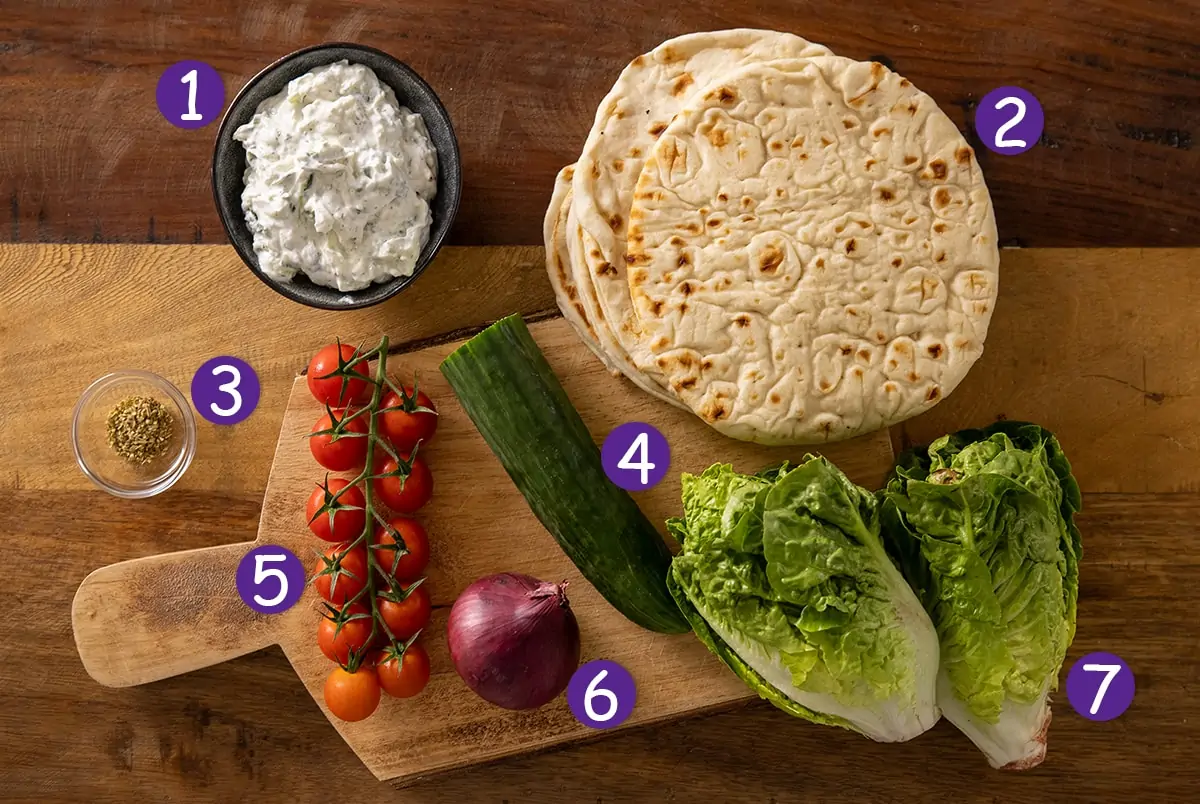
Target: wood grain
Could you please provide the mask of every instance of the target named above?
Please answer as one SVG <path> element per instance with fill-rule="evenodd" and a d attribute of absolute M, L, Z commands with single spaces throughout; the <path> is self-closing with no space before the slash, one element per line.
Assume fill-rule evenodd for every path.
<path fill-rule="evenodd" d="M 597 743 L 466 771 L 396 792 L 377 782 L 333 732 L 280 649 L 270 648 L 224 664 L 137 688 L 108 690 L 89 679 L 74 650 L 69 611 L 78 582 L 97 567 L 136 557 L 252 540 L 291 380 L 316 345 L 331 336 L 420 340 L 517 311 L 547 310 L 552 304 L 537 249 L 451 250 L 400 300 L 362 313 L 324 314 L 285 303 L 252 278 L 225 247 L 0 246 L 0 403 L 0 479 L 13 526 L 10 574 L 21 579 L 18 604 L 0 610 L 0 757 L 0 795 L 16 802 L 319 800 L 333 785 L 349 801 L 458 802 L 904 802 L 1191 801 L 1200 781 L 1191 748 L 1200 738 L 1197 702 L 1200 587 L 1195 529 L 1200 513 L 1196 344 L 1193 271 L 1200 252 L 1187 250 L 1009 250 L 1002 253 L 1001 297 L 985 357 L 953 396 L 904 429 L 911 441 L 1006 415 L 1034 417 L 1059 431 L 1085 488 L 1079 632 L 1067 664 L 1093 650 L 1115 651 L 1129 661 L 1138 679 L 1138 695 L 1126 716 L 1105 725 L 1083 720 L 1058 697 L 1046 765 L 1021 776 L 992 772 L 965 739 L 945 723 L 907 746 L 883 746 L 793 720 L 766 706 L 629 732 Z M 230 352 L 249 357 L 263 379 L 264 401 L 246 423 L 223 430 L 202 425 L 197 462 L 180 486 L 150 501 L 118 501 L 92 488 L 73 464 L 65 434 L 75 396 L 91 378 L 121 365 L 154 369 L 184 386 L 204 358 Z M 1083 379 L 1082 373 L 1115 376 L 1165 398 L 1161 405 L 1119 383 Z M 1160 459 L 1166 434 L 1184 444 Z M 1142 354 L 1152 383 L 1139 381 Z"/>
<path fill-rule="evenodd" d="M 437 365 L 463 341 L 456 341 L 394 356 L 388 362 L 397 378 L 419 372 L 423 388 L 439 405 L 438 434 L 424 454 L 434 472 L 436 496 L 418 515 L 431 533 L 432 555 L 428 582 L 436 612 L 424 638 L 433 669 L 429 687 L 413 701 L 386 700 L 378 714 L 360 723 L 331 722 L 376 776 L 408 783 L 425 776 L 598 736 L 574 719 L 563 697 L 533 712 L 506 712 L 472 695 L 452 669 L 444 636 L 449 607 L 465 586 L 485 575 L 507 570 L 570 583 L 569 596 L 583 636 L 583 661 L 606 657 L 629 669 L 638 687 L 638 703 L 624 729 L 745 703 L 757 697 L 692 637 L 652 634 L 624 619 L 586 582 L 538 522 L 456 400 Z M 237 599 L 231 583 L 239 558 L 256 545 L 280 545 L 305 558 L 320 545 L 303 524 L 304 504 L 323 471 L 314 463 L 305 438 L 321 411 L 302 378 L 295 379 L 265 493 L 257 541 L 142 558 L 97 570 L 83 582 L 72 606 L 76 645 L 91 677 L 116 687 L 146 683 L 213 664 L 278 643 L 324 712 L 322 688 L 331 667 L 314 642 L 321 600 L 310 588 L 295 607 L 278 616 L 257 615 Z M 530 330 L 598 444 L 615 426 L 630 420 L 650 422 L 676 447 L 669 478 L 635 499 L 665 536 L 664 519 L 679 513 L 680 471 L 697 473 L 720 460 L 749 472 L 786 459 L 797 462 L 807 450 L 732 443 L 689 413 L 650 398 L 628 382 L 611 377 L 562 318 L 534 323 Z M 820 450 L 857 482 L 878 488 L 892 465 L 891 440 L 882 432 Z"/>
<path fill-rule="evenodd" d="M 408 62 L 429 80 L 450 110 L 462 145 L 465 193 L 453 241 L 460 244 L 532 244 L 541 242 L 540 221 L 557 169 L 575 159 L 601 99 L 629 59 L 670 37 L 691 31 L 742 26 L 792 31 L 850 58 L 884 60 L 931 94 L 973 140 L 995 199 L 1002 240 L 1028 246 L 1199 245 L 1200 105 L 1194 103 L 1200 83 L 1200 4 L 1195 0 L 1012 0 L 1002 3 L 842 1 L 836 5 L 758 0 L 702 4 L 689 0 L 534 3 L 529 0 L 439 0 L 293 0 L 246 4 L 231 0 L 38 0 L 6 4 L 0 27 L 0 238 L 16 241 L 207 243 L 224 241 L 211 198 L 208 175 L 215 126 L 189 131 L 174 128 L 159 115 L 154 100 L 156 81 L 166 66 L 182 58 L 205 59 L 222 74 L 227 100 L 257 71 L 291 50 L 325 41 L 352 40 L 381 48 Z M 1021 157 L 997 157 L 982 148 L 971 129 L 975 106 L 988 90 L 1018 84 L 1036 94 L 1045 110 L 1046 130 L 1040 145 Z"/>

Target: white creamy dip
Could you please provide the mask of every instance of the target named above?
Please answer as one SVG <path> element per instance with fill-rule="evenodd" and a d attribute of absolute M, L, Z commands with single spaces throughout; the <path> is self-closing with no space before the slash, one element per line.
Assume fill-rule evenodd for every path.
<path fill-rule="evenodd" d="M 262 272 L 280 281 L 290 281 L 301 271 L 314 283 L 346 291 L 363 289 L 376 281 L 412 274 L 420 253 L 428 239 L 432 219 L 429 204 L 436 192 L 437 157 L 421 116 L 399 105 L 392 89 L 381 83 L 371 68 L 343 61 L 318 68 L 290 82 L 286 90 L 262 102 L 250 122 L 238 128 L 233 136 L 245 146 L 247 158 L 242 204 Z"/>

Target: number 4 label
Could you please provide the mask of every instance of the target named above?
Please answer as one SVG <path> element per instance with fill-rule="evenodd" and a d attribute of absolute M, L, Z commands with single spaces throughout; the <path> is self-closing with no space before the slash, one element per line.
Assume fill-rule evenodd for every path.
<path fill-rule="evenodd" d="M 643 422 L 629 422 L 614 429 L 605 440 L 601 453 L 603 467 L 608 478 L 616 485 L 628 491 L 642 491 L 659 483 L 665 475 L 670 463 L 670 448 L 664 436 L 657 428 Z"/>
<path fill-rule="evenodd" d="M 1069 672 L 1067 682 L 1067 694 L 1072 707 L 1085 718 L 1096 721 L 1111 720 L 1123 714 L 1132 702 L 1135 692 L 1134 676 L 1126 663 L 1118 656 L 1108 653 L 1092 653 L 1077 661 Z"/>

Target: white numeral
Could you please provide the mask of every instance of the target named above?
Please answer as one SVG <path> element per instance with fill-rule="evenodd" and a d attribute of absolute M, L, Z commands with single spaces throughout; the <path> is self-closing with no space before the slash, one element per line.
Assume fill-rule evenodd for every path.
<path fill-rule="evenodd" d="M 601 670 L 589 684 L 585 691 L 584 706 L 587 717 L 597 722 L 607 722 L 617 715 L 618 705 L 618 700 L 616 695 L 612 690 L 596 687 L 608 674 L 608 670 Z M 607 710 L 602 714 L 597 713 L 593 707 L 592 702 L 594 697 L 604 697 L 609 703 Z"/>
<path fill-rule="evenodd" d="M 193 69 L 181 78 L 181 83 L 187 84 L 189 88 L 188 99 L 188 111 L 181 116 L 181 120 L 186 121 L 200 121 L 204 117 L 196 111 L 198 75 L 196 70 Z"/>
<path fill-rule="evenodd" d="M 1018 125 L 1024 118 L 1026 113 L 1026 105 L 1021 98 L 1013 96 L 1007 96 L 995 105 L 995 110 L 1000 110 L 1008 106 L 1015 106 L 1017 110 L 1016 114 L 1004 124 L 998 128 L 995 135 L 994 144 L 996 148 L 1017 147 L 1023 148 L 1027 145 L 1026 141 L 1020 139 L 1008 140 L 1004 136 L 1014 127 Z"/>
<path fill-rule="evenodd" d="M 286 562 L 287 556 L 280 554 L 257 554 L 255 558 L 255 572 L 253 581 L 256 587 L 269 578 L 273 577 L 278 579 L 279 591 L 275 597 L 267 599 L 256 593 L 253 601 L 264 607 L 271 608 L 281 603 L 287 596 L 289 590 L 287 576 L 281 569 L 263 567 L 268 562 Z"/>
<path fill-rule="evenodd" d="M 224 373 L 230 374 L 233 378 L 228 382 L 218 386 L 218 390 L 228 393 L 232 398 L 233 402 L 231 408 L 222 408 L 214 402 L 210 403 L 210 407 L 213 413 L 220 417 L 227 417 L 235 415 L 241 409 L 243 402 L 242 396 L 237 389 L 242 377 L 237 367 L 227 364 L 223 364 L 213 368 L 212 373 L 214 377 Z"/>
<path fill-rule="evenodd" d="M 1098 689 L 1094 700 L 1090 708 L 1090 714 L 1094 715 L 1098 712 L 1104 697 L 1111 683 L 1121 670 L 1123 666 L 1114 664 L 1095 664 L 1090 663 L 1082 665 L 1085 672 L 1103 672 L 1107 674 L 1102 681 Z"/>
<path fill-rule="evenodd" d="M 641 485 L 649 485 L 649 472 L 657 467 L 649 461 L 648 450 L 648 433 L 640 432 L 616 466 L 621 470 L 640 470 Z M 631 462 L 635 452 L 638 453 L 639 463 Z"/>

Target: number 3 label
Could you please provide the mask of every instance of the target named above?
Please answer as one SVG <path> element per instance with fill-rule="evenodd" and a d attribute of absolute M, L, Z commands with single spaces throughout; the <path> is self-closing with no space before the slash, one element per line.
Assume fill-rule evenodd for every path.
<path fill-rule="evenodd" d="M 236 584 L 239 595 L 245 603 L 257 612 L 268 614 L 280 613 L 292 607 L 301 597 L 305 584 L 305 570 L 299 559 L 287 549 L 273 545 L 265 545 L 249 551 L 239 563 L 236 573 Z"/>
<path fill-rule="evenodd" d="M 636 702 L 636 687 L 632 677 L 623 666 L 608 660 L 593 660 L 578 668 L 570 680 L 567 690 L 568 705 L 576 718 L 584 725 L 596 729 L 605 729 L 617 727 L 628 718 Z"/>
<path fill-rule="evenodd" d="M 639 422 L 629 422 L 615 428 L 605 440 L 602 450 L 602 462 L 607 477 L 616 485 L 628 491 L 642 491 L 655 485 L 663 479 L 670 464 L 670 451 L 668 443 L 660 431 L 651 425 Z"/>
<path fill-rule="evenodd" d="M 206 361 L 193 376 L 191 387 L 192 400 L 197 412 L 207 420 L 215 424 L 224 425 L 236 424 L 249 416 L 257 406 L 260 394 L 260 387 L 256 372 L 244 361 L 231 356 L 220 356 Z"/>
<path fill-rule="evenodd" d="M 976 111 L 975 128 L 984 145 L 994 152 L 1003 155 L 1014 155 L 1023 153 L 1033 147 L 1041 137 L 1044 127 L 1044 115 L 1041 105 L 1033 94 L 1019 87 L 1007 86 L 992 90 L 982 99 Z"/>
<path fill-rule="evenodd" d="M 1074 664 L 1067 677 L 1067 694 L 1072 707 L 1085 718 L 1096 721 L 1111 720 L 1123 714 L 1132 702 L 1135 692 L 1135 683 L 1133 675 L 1127 664 L 1115 654 L 1098 652 L 1086 655 Z"/>

